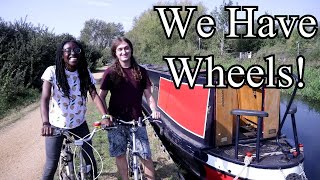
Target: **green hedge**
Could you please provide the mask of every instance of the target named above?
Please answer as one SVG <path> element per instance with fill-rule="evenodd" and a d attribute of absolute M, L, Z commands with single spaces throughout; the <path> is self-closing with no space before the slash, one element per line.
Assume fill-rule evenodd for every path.
<path fill-rule="evenodd" d="M 34 91 L 31 89 L 40 90 L 42 83 L 40 78 L 45 69 L 49 66 L 55 64 L 55 54 L 57 46 L 64 40 L 69 39 L 75 39 L 73 36 L 68 34 L 56 35 L 48 31 L 48 28 L 41 26 L 37 27 L 23 20 L 17 21 L 13 23 L 3 21 L 0 17 L 0 85 L 1 83 L 0 92 L 0 114 L 4 114 L 9 107 L 15 106 L 14 102 L 18 99 L 24 99 L 24 96 L 30 96 L 30 92 Z M 89 67 L 92 71 L 94 69 L 98 59 L 102 57 L 102 53 L 93 46 L 82 43 L 86 52 Z"/>

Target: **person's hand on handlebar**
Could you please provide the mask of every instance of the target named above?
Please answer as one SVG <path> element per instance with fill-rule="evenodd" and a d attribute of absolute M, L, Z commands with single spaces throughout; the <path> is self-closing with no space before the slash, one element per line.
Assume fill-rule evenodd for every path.
<path fill-rule="evenodd" d="M 112 124 L 112 116 L 107 114 L 106 114 L 102 116 L 102 119 L 101 124 L 105 125 L 106 126 L 111 126 Z"/>
<path fill-rule="evenodd" d="M 153 119 L 160 119 L 161 115 L 159 111 L 156 110 L 152 110 L 152 114 L 151 115 Z"/>
<path fill-rule="evenodd" d="M 44 136 L 52 136 L 53 134 L 53 130 L 55 129 L 52 128 L 50 123 L 48 122 L 44 122 L 42 127 L 41 130 L 41 135 Z"/>

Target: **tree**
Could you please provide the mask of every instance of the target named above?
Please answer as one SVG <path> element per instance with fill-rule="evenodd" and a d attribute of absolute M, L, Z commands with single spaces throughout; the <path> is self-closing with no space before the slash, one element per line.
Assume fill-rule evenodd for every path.
<path fill-rule="evenodd" d="M 107 23 L 101 20 L 93 19 L 84 22 L 84 27 L 81 31 L 80 38 L 80 40 L 89 44 L 97 47 L 102 48 L 110 47 L 112 39 L 116 37 L 117 36 L 123 36 L 124 34 L 124 29 L 122 24 L 121 23 L 117 23 L 117 24 L 113 22 L 111 23 Z"/>
<path fill-rule="evenodd" d="M 222 4 L 220 5 L 219 10 L 216 6 L 215 8 L 211 13 L 211 15 L 215 18 L 217 31 L 216 33 L 216 37 L 218 37 L 220 45 L 220 55 L 224 55 L 223 54 L 225 47 L 225 39 L 224 37 L 229 28 L 229 13 L 224 9 L 226 5 L 227 6 L 232 6 L 234 1 L 230 0 L 227 4 L 224 0 Z"/>
<path fill-rule="evenodd" d="M 198 40 L 199 36 L 196 32 L 196 21 L 200 16 L 205 14 L 206 9 L 201 3 L 195 4 L 190 1 L 186 0 L 185 1 L 175 2 L 171 3 L 167 2 L 164 4 L 160 2 L 156 6 L 182 6 L 182 9 L 180 13 L 182 21 L 186 21 L 185 20 L 187 16 L 187 11 L 183 10 L 185 6 L 198 6 L 197 11 L 195 11 L 190 22 L 188 30 L 184 39 L 180 38 L 177 28 L 174 28 L 171 38 L 167 39 L 163 28 L 161 25 L 160 19 L 155 10 L 149 9 L 141 14 L 139 17 L 135 18 L 132 30 L 125 35 L 133 42 L 134 46 L 134 54 L 138 59 L 140 63 L 160 64 L 164 63 L 163 56 L 169 55 L 176 56 L 185 56 L 196 55 L 198 52 Z M 167 17 L 170 23 L 172 19 L 172 15 L 170 12 L 166 12 Z"/>

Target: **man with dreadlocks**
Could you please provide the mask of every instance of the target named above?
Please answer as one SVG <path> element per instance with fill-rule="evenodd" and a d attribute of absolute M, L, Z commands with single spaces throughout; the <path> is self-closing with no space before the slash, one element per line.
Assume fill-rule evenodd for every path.
<path fill-rule="evenodd" d="M 108 110 L 111 116 L 127 121 L 138 118 L 143 116 L 142 111 L 142 95 L 144 95 L 147 100 L 152 111 L 152 116 L 155 120 L 160 118 L 160 112 L 157 111 L 155 101 L 151 93 L 151 82 L 145 69 L 138 65 L 133 55 L 133 47 L 131 42 L 127 38 L 121 37 L 114 40 L 111 47 L 111 51 L 112 55 L 115 59 L 114 63 L 106 70 L 103 76 L 100 91 L 100 96 L 105 106 L 107 107 L 105 99 L 109 90 L 111 94 Z M 130 132 L 128 127 L 124 126 L 120 126 L 116 129 L 113 129 L 108 132 L 109 146 L 110 156 L 116 157 L 116 163 L 122 179 L 128 179 L 128 171 L 126 157 L 127 142 Z M 146 177 L 150 179 L 154 179 L 154 168 L 151 156 L 151 152 L 147 135 L 146 129 L 145 127 L 139 128 L 136 134 L 137 142 L 141 142 L 136 144 L 137 148 L 142 159 L 142 163 L 144 164 Z"/>
<path fill-rule="evenodd" d="M 94 85 L 95 81 L 91 73 L 88 69 L 85 53 L 81 44 L 74 40 L 64 41 L 57 49 L 56 54 L 56 65 L 48 67 L 43 74 L 41 78 L 43 81 L 41 101 L 41 113 L 43 126 L 41 132 L 43 136 L 46 136 L 45 140 L 46 152 L 46 161 L 42 179 L 53 179 L 58 163 L 61 148 L 64 136 L 52 136 L 54 126 L 55 127 L 67 129 L 74 135 L 76 139 L 82 138 L 86 135 L 90 133 L 85 119 L 87 96 L 87 92 L 89 91 L 91 97 L 99 110 L 104 115 L 108 114 L 100 98 L 97 93 Z M 97 174 L 97 169 L 96 164 L 91 147 L 86 142 L 83 146 L 84 150 L 88 153 L 89 157 L 84 152 L 84 157 L 87 164 L 91 164 L 90 158 L 92 159 L 93 165 L 93 170 L 95 177 Z M 108 119 L 106 123 L 108 125 L 112 122 Z M 51 103 L 49 104 L 51 98 Z"/>

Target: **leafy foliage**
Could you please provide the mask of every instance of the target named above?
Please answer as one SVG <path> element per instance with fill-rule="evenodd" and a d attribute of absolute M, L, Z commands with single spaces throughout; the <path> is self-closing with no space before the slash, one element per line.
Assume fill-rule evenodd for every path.
<path fill-rule="evenodd" d="M 162 1 L 155 5 L 164 6 L 197 6 L 198 10 L 193 15 L 190 26 L 187 32 L 185 39 L 181 39 L 178 34 L 177 28 L 174 28 L 171 39 L 167 39 L 156 11 L 149 9 L 144 12 L 138 17 L 134 21 L 132 30 L 126 33 L 126 36 L 133 41 L 134 47 L 134 53 L 140 63 L 160 64 L 164 64 L 163 56 L 188 56 L 192 58 L 196 55 L 205 55 L 214 54 L 215 64 L 220 64 L 227 67 L 233 64 L 240 64 L 247 65 L 258 64 L 265 66 L 264 57 L 274 54 L 276 59 L 276 66 L 283 64 L 293 64 L 296 69 L 295 60 L 298 54 L 303 55 L 306 59 L 305 78 L 312 77 L 308 75 L 318 73 L 320 65 L 320 37 L 319 33 L 311 39 L 305 39 L 301 37 L 295 27 L 289 39 L 285 38 L 277 22 L 274 27 L 279 30 L 276 38 L 270 39 L 262 39 L 258 38 L 246 39 L 225 39 L 224 36 L 228 31 L 229 15 L 224 9 L 225 6 L 242 5 L 231 0 L 225 1 L 219 6 L 208 13 L 206 8 L 200 3 L 196 3 L 186 0 L 182 0 L 174 2 L 168 2 Z M 200 16 L 205 14 L 210 14 L 215 20 L 217 29 L 214 35 L 208 39 L 200 39 L 196 32 L 195 22 Z M 304 96 L 311 96 L 320 99 L 316 94 L 320 86 L 319 81 L 310 81 L 310 89 L 307 85 L 301 92 Z M 240 62 L 238 57 L 239 53 L 245 51 L 253 51 L 252 59 Z M 236 32 L 244 34 L 246 31 L 245 26 L 239 26 Z M 187 11 L 181 11 L 182 20 L 185 21 L 187 15 Z M 259 26 L 255 19 L 254 28 L 255 34 Z M 170 23 L 172 19 L 172 14 L 168 12 L 167 16 Z"/>
<path fill-rule="evenodd" d="M 110 47 L 113 38 L 117 36 L 123 36 L 124 34 L 123 25 L 120 23 L 107 23 L 104 21 L 96 19 L 90 19 L 84 23 L 84 27 L 81 31 L 80 39 L 88 44 L 102 48 Z"/>
<path fill-rule="evenodd" d="M 224 0 L 222 4 L 218 7 L 215 7 L 215 8 L 210 14 L 215 18 L 216 22 L 217 31 L 216 36 L 217 41 L 218 39 L 220 50 L 220 55 L 223 55 L 224 53 L 224 49 L 228 48 L 232 49 L 232 47 L 228 46 L 228 42 L 232 42 L 234 41 L 230 40 L 227 41 L 224 36 L 227 32 L 229 28 L 229 16 L 228 12 L 224 10 L 224 7 L 227 6 L 231 6 L 233 5 L 233 1 L 230 0 L 227 2 Z"/>
<path fill-rule="evenodd" d="M 111 61 L 112 57 L 110 53 L 110 48 L 113 38 L 124 35 L 124 29 L 122 24 L 120 23 L 113 23 L 115 22 L 108 23 L 102 20 L 92 19 L 85 21 L 84 26 L 84 27 L 81 31 L 80 39 L 86 44 L 88 45 L 89 51 L 93 50 L 100 53 L 96 54 L 91 54 L 95 60 L 98 56 L 99 57 L 97 61 L 89 63 L 90 67 L 93 67 L 97 64 L 103 65 L 106 64 Z"/>
<path fill-rule="evenodd" d="M 187 16 L 187 11 L 183 11 L 185 6 L 198 6 L 197 11 L 194 12 L 185 38 L 181 39 L 178 33 L 178 29 L 175 26 L 171 38 L 167 39 L 159 18 L 156 11 L 152 9 L 148 9 L 139 16 L 135 18 L 132 30 L 124 34 L 133 42 L 134 48 L 134 54 L 139 63 L 164 64 L 163 56 L 188 56 L 192 58 L 197 55 L 214 55 L 215 64 L 220 64 L 226 66 L 236 63 L 242 63 L 232 56 L 240 51 L 253 51 L 253 59 L 247 61 L 243 63 L 265 64 L 264 59 L 267 55 L 275 54 L 277 65 L 286 63 L 295 65 L 295 60 L 298 54 L 304 55 L 306 59 L 305 79 L 316 77 L 319 73 L 320 61 L 320 37 L 319 33 L 311 39 L 305 39 L 301 37 L 295 28 L 289 39 L 284 38 L 281 30 L 278 30 L 278 37 L 271 39 L 225 39 L 223 35 L 228 31 L 228 15 L 224 10 L 224 6 L 238 4 L 231 0 L 225 1 L 219 6 L 210 11 L 202 3 L 189 0 L 180 0 L 175 2 L 169 1 L 161 1 L 155 5 L 162 6 L 182 6 L 181 16 L 184 23 Z M 66 39 L 75 38 L 68 34 L 56 35 L 43 26 L 34 26 L 24 19 L 11 23 L 0 19 L 0 113 L 7 108 L 9 103 L 15 101 L 23 96 L 28 96 L 30 90 L 35 89 L 40 89 L 42 83 L 40 78 L 46 67 L 54 64 L 55 53 L 57 45 Z M 123 25 L 121 23 L 107 22 L 95 19 L 89 19 L 81 31 L 81 40 L 86 52 L 89 67 L 92 71 L 97 65 L 103 65 L 111 61 L 112 57 L 110 51 L 111 40 L 115 37 L 124 35 Z M 217 28 L 215 33 L 211 38 L 205 39 L 200 39 L 196 31 L 196 22 L 199 17 L 210 14 L 215 20 Z M 320 82 L 309 80 L 308 84 L 301 92 L 304 94 L 318 98 L 317 93 L 320 88 Z M 173 16 L 170 12 L 166 13 L 169 22 L 171 22 Z M 245 33 L 245 27 L 238 27 L 237 32 Z M 256 32 L 258 25 L 256 22 L 254 26 Z M 275 24 L 277 29 L 279 24 Z"/>
<path fill-rule="evenodd" d="M 139 17 L 135 19 L 132 30 L 125 35 L 133 42 L 134 48 L 134 53 L 140 63 L 162 64 L 162 56 L 185 56 L 196 55 L 198 52 L 198 36 L 196 32 L 196 21 L 200 16 L 205 14 L 206 9 L 201 3 L 193 4 L 189 1 L 181 1 L 183 2 L 165 3 L 158 3 L 157 6 L 165 5 L 168 6 L 198 6 L 198 10 L 194 14 L 191 20 L 190 26 L 187 33 L 185 39 L 181 39 L 176 28 L 173 30 L 172 37 L 169 39 L 166 38 L 165 33 L 161 25 L 161 23 L 156 11 L 149 9 L 143 13 Z M 187 12 L 183 8 L 181 12 L 183 22 L 185 22 L 187 16 Z M 167 17 L 170 21 L 173 15 L 168 12 Z"/>
<path fill-rule="evenodd" d="M 0 85 L 1 83 L 0 92 L 0 112 L 1 114 L 11 106 L 17 105 L 19 99 L 23 99 L 23 97 L 29 96 L 29 92 L 35 92 L 31 89 L 40 89 L 42 84 L 41 79 L 40 80 L 42 74 L 47 67 L 55 64 L 55 56 L 57 45 L 66 39 L 74 39 L 74 37 L 68 34 L 56 35 L 48 31 L 48 28 L 40 26 L 36 27 L 22 19 L 13 23 L 4 21 L 0 18 Z M 86 52 L 88 63 L 93 70 L 96 61 L 102 56 L 95 48 L 83 44 Z"/>

